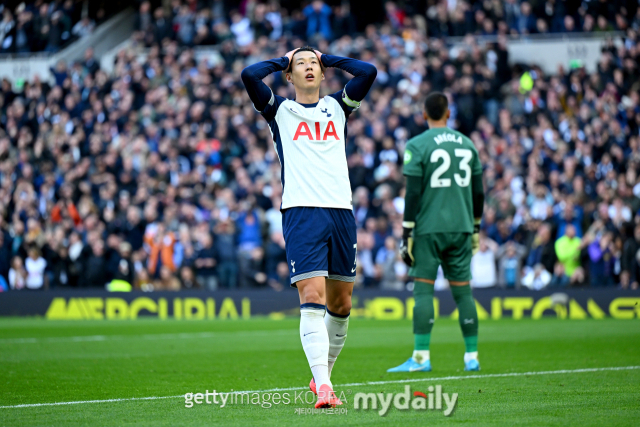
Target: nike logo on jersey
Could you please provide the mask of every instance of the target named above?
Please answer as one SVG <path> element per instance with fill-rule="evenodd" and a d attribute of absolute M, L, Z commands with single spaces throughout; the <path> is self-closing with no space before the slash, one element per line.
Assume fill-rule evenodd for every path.
<path fill-rule="evenodd" d="M 329 137 L 333 137 L 332 140 L 340 140 L 337 133 L 334 122 L 329 120 L 324 131 L 325 132 L 321 132 L 321 127 L 319 122 L 314 122 L 315 135 L 313 135 L 309 126 L 306 122 L 300 122 L 298 126 L 294 135 L 293 140 L 296 141 L 301 137 L 305 137 L 309 140 L 314 141 L 325 141 L 329 139 Z"/>
<path fill-rule="evenodd" d="M 466 324 L 472 324 L 474 323 L 474 319 L 470 318 L 472 319 L 464 319 L 463 323 Z"/>
<path fill-rule="evenodd" d="M 306 335 L 317 333 L 317 331 L 312 332 L 308 333 L 307 333 L 302 336 L 308 336 Z"/>
<path fill-rule="evenodd" d="M 327 117 L 331 117 L 333 115 L 327 112 L 329 111 L 325 108 L 326 109 L 320 109 L 321 112 L 327 115 Z"/>
<path fill-rule="evenodd" d="M 351 271 L 352 273 L 356 271 L 356 270 L 355 266 Z"/>
<path fill-rule="evenodd" d="M 342 335 L 336 334 L 337 337 L 345 337 L 346 335 L 347 334 Z"/>
<path fill-rule="evenodd" d="M 293 108 L 289 108 L 291 112 L 292 112 L 296 114 L 301 114 L 299 113 L 295 110 Z"/>

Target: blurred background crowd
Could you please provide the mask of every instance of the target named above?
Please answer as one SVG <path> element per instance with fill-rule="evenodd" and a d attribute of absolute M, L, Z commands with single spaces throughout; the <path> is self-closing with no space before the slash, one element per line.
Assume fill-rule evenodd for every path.
<path fill-rule="evenodd" d="M 79 0 L 59 0 L 51 1 L 39 0 L 23 2 L 12 0 L 6 0 L 0 3 L 0 54 L 27 55 L 40 52 L 55 53 L 76 40 L 91 34 L 96 26 L 100 24 L 120 10 L 126 2 L 122 0 L 99 0 L 95 1 Z"/>
<path fill-rule="evenodd" d="M 357 286 L 404 290 L 408 272 L 397 253 L 404 204 L 403 151 L 407 140 L 427 129 L 421 113 L 424 96 L 434 89 L 447 93 L 452 113 L 449 125 L 470 136 L 481 154 L 487 196 L 480 251 L 472 260 L 473 287 L 534 288 L 577 286 L 639 288 L 640 261 L 640 14 L 634 1 L 463 1 L 311 3 L 245 1 L 241 2 L 176 0 L 162 3 L 139 2 L 131 47 L 118 53 L 112 74 L 104 71 L 90 49 L 83 60 L 53 67 L 54 84 L 37 78 L 18 86 L 5 79 L 0 88 L 0 290 L 122 287 L 149 290 L 256 288 L 286 289 L 290 283 L 280 214 L 280 168 L 267 124 L 253 108 L 240 79 L 240 71 L 250 63 L 281 56 L 298 45 L 313 44 L 323 52 L 362 59 L 377 66 L 378 78 L 361 108 L 351 116 L 346 147 L 358 234 Z M 506 39 L 513 34 L 615 30 L 624 34 L 604 45 L 596 73 L 578 67 L 547 75 L 539 67 L 509 66 Z M 64 12 L 70 2 L 36 2 L 5 9 L 0 30 L 3 51 L 25 48 L 18 28 L 29 10 L 33 26 L 44 15 L 51 28 L 56 13 L 73 35 L 74 12 Z M 321 95 L 339 91 L 351 76 L 328 68 Z M 290 98 L 293 93 L 279 72 L 264 79 L 274 92 Z M 49 50 L 50 40 L 34 29 L 28 45 L 31 51 Z M 215 45 L 219 57 L 198 58 L 194 45 Z M 465 36 L 463 44 L 453 49 L 448 42 L 450 36 Z M 481 44 L 474 35 L 496 35 L 493 41 Z M 365 3 L 362 14 L 353 7 Z"/>

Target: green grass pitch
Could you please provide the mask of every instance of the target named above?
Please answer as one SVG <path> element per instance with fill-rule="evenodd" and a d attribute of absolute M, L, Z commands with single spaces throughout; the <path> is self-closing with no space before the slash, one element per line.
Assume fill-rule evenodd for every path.
<path fill-rule="evenodd" d="M 135 321 L 47 321 L 39 319 L 0 319 L 0 426 L 71 425 L 121 426 L 133 424 L 179 426 L 202 425 L 299 425 L 307 422 L 316 425 L 436 425 L 440 424 L 562 426 L 639 425 L 640 420 L 640 322 L 632 320 L 560 320 L 548 318 L 540 320 L 488 320 L 480 324 L 480 373 L 467 373 L 462 370 L 463 343 L 457 322 L 439 318 L 433 331 L 431 351 L 432 373 L 388 374 L 385 370 L 402 362 L 412 353 L 411 322 L 352 319 L 347 342 L 331 377 L 337 391 L 347 393 L 347 414 L 297 414 L 295 409 L 312 407 L 304 403 L 279 404 L 266 409 L 256 405 L 238 404 L 222 407 L 202 403 L 186 409 L 184 397 L 147 400 L 124 400 L 49 406 L 15 406 L 20 405 L 60 402 L 176 396 L 191 392 L 243 390 L 252 391 L 307 386 L 311 374 L 300 344 L 297 319 L 274 320 L 208 321 L 141 320 Z M 395 393 L 403 391 L 406 379 L 420 379 L 410 383 L 411 389 L 426 392 L 429 386 L 441 385 L 446 393 L 459 393 L 457 408 L 449 418 L 440 411 L 392 410 L 383 418 L 376 411 L 353 409 L 354 392 Z M 496 374 L 530 372 L 526 375 L 502 376 Z M 600 370 L 611 367 L 632 367 L 624 370 Z M 562 374 L 542 372 L 568 370 Z"/>

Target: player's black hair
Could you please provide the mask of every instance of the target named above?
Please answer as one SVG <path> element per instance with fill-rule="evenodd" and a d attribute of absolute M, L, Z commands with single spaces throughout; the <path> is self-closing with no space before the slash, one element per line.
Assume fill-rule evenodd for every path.
<path fill-rule="evenodd" d="M 308 51 L 313 53 L 315 54 L 316 49 L 313 47 L 307 45 L 300 48 L 296 50 L 292 56 L 292 59 L 294 55 L 300 52 Z M 291 72 L 293 64 L 293 59 L 289 64 L 287 70 L 284 72 L 288 73 Z M 324 72 L 324 68 L 321 62 L 320 63 L 321 68 Z"/>
<path fill-rule="evenodd" d="M 425 110 L 428 116 L 432 120 L 436 121 L 442 119 L 446 113 L 448 108 L 448 101 L 446 96 L 441 92 L 433 92 L 426 97 L 425 104 Z"/>

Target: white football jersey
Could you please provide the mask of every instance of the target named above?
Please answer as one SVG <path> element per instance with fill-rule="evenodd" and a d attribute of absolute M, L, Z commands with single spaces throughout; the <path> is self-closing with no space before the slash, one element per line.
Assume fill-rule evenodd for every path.
<path fill-rule="evenodd" d="M 346 157 L 346 125 L 348 114 L 354 109 L 346 105 L 337 94 L 322 97 L 317 104 L 302 104 L 272 94 L 271 100 L 262 113 L 269 123 L 275 148 L 281 164 L 281 176 L 283 188 L 282 209 L 294 207 L 314 207 L 352 209 L 352 196 Z"/>

